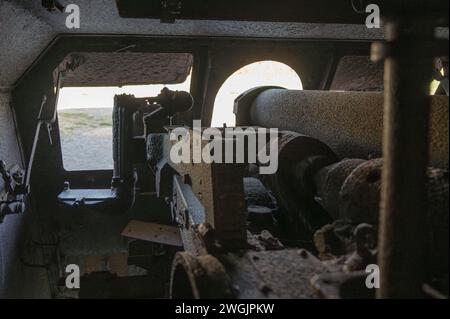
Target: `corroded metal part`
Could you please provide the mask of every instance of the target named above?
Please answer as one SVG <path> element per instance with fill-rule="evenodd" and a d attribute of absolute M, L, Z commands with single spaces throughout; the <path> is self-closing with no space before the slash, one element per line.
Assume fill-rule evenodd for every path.
<path fill-rule="evenodd" d="M 277 212 L 277 204 L 275 198 L 265 186 L 260 179 L 253 177 L 244 177 L 244 188 L 247 207 L 247 220 L 249 229 L 254 230 L 271 230 L 274 225 L 274 216 Z"/>
<path fill-rule="evenodd" d="M 427 171 L 428 180 L 427 187 L 428 204 L 427 211 L 427 221 L 426 225 L 427 236 L 426 240 L 430 245 L 429 254 L 427 258 L 428 268 L 430 275 L 448 273 L 449 267 L 449 217 L 449 171 L 430 168 Z"/>
<path fill-rule="evenodd" d="M 339 204 L 340 218 L 345 218 L 357 223 L 368 222 L 366 223 L 376 224 L 378 220 L 378 216 L 381 184 L 381 174 L 383 163 L 383 159 L 374 159 L 363 163 L 354 169 L 345 180 L 340 189 Z"/>
<path fill-rule="evenodd" d="M 383 168 L 380 213 L 379 256 L 378 261 L 381 277 L 380 289 L 377 293 L 378 298 L 415 298 L 423 296 L 422 286 L 426 272 L 426 246 L 423 225 L 426 220 L 424 212 L 426 208 L 426 164 L 436 165 L 436 158 L 433 154 L 436 144 L 432 142 L 434 130 L 429 128 L 435 121 L 429 119 L 436 114 L 431 112 L 434 102 L 428 94 L 428 85 L 432 75 L 433 53 L 428 39 L 433 39 L 434 25 L 428 21 L 397 15 L 395 19 L 390 18 L 385 22 L 386 48 L 385 62 L 385 73 L 383 149 L 384 164 Z M 448 145 L 444 154 L 448 164 Z M 442 140 L 448 142 L 448 133 Z M 444 126 L 440 132 L 441 135 L 446 131 Z M 445 124 L 448 132 L 448 119 Z"/>
<path fill-rule="evenodd" d="M 286 250 L 254 252 L 248 252 L 242 256 L 231 254 L 223 257 L 223 263 L 227 270 L 231 279 L 234 292 L 237 298 L 248 299 L 285 298 L 289 299 L 300 298 L 315 298 L 316 296 L 309 281 L 314 275 L 326 273 L 330 271 L 321 261 L 305 250 L 301 249 Z"/>
<path fill-rule="evenodd" d="M 316 231 L 313 238 L 315 246 L 317 250 L 319 258 L 322 260 L 331 260 L 350 253 L 355 249 L 352 239 L 352 235 L 356 227 L 347 221 L 338 220 L 326 225 Z"/>
<path fill-rule="evenodd" d="M 347 272 L 359 271 L 365 270 L 367 266 L 371 264 L 375 264 L 377 251 L 376 249 L 377 241 L 377 232 L 376 227 L 372 226 L 373 225 L 363 223 L 357 226 L 354 231 L 353 235 L 353 239 L 355 243 L 356 249 L 345 262 L 344 267 L 344 271 Z"/>
<path fill-rule="evenodd" d="M 264 91 L 255 98 L 250 108 L 250 114 L 248 122 L 239 123 L 239 125 L 257 125 L 263 127 L 271 127 L 298 132 L 318 139 L 325 143 L 341 158 L 370 158 L 380 157 L 382 153 L 383 109 L 384 98 L 382 93 L 374 92 L 353 92 L 293 90 L 269 89 Z M 431 111 L 428 141 L 430 145 L 429 156 L 429 165 L 441 168 L 448 168 L 449 150 L 449 117 L 448 96 L 429 96 L 431 104 L 427 109 Z"/>
<path fill-rule="evenodd" d="M 202 298 L 215 299 L 231 298 L 233 296 L 229 277 L 221 263 L 213 255 L 206 255 L 195 257 L 187 252 L 180 252 L 176 254 L 172 267 L 170 287 L 170 297 L 173 299 L 198 299 Z"/>
<path fill-rule="evenodd" d="M 183 53 L 151 53 L 129 52 L 103 53 L 95 52 L 73 52 L 65 58 L 71 60 L 77 59 L 82 61 L 70 72 L 66 74 L 62 82 L 63 87 L 79 87 L 112 86 L 162 84 L 170 84 L 183 83 L 191 70 L 193 62 L 193 58 L 191 54 Z"/>
<path fill-rule="evenodd" d="M 383 67 L 382 63 L 375 63 L 371 62 L 369 57 L 365 56 L 344 56 L 339 60 L 333 80 L 330 86 L 330 90 L 335 91 L 383 91 Z"/>
<path fill-rule="evenodd" d="M 279 139 L 279 169 L 275 174 L 268 176 L 267 180 L 280 206 L 280 218 L 296 233 L 306 230 L 308 232 L 312 232 L 325 224 L 330 220 L 328 215 L 323 210 L 321 206 L 315 201 L 314 180 L 315 174 L 323 167 L 329 165 L 338 161 L 337 157 L 331 149 L 326 145 L 318 140 L 311 137 L 292 132 L 281 132 L 281 136 Z"/>
<path fill-rule="evenodd" d="M 312 277 L 311 283 L 318 296 L 325 299 L 370 299 L 374 297 L 374 289 L 368 289 L 365 283 L 367 276 L 366 272 L 356 272 L 348 273 L 336 272 Z"/>
<path fill-rule="evenodd" d="M 317 194 L 321 199 L 322 205 L 326 208 L 328 213 L 335 219 L 340 219 L 339 201 L 341 188 L 347 178 L 355 168 L 365 162 L 363 159 L 346 159 L 336 163 L 325 167 L 318 172 L 315 177 L 315 184 L 317 188 Z"/>
<path fill-rule="evenodd" d="M 206 244 L 201 237 L 197 228 L 206 223 L 206 211 L 203 205 L 195 195 L 189 185 L 183 183 L 182 178 L 177 175 L 173 177 L 173 198 L 171 203 L 172 207 L 173 220 L 179 225 L 182 242 L 185 250 L 196 256 L 208 254 Z M 204 226 L 204 228 L 210 228 L 210 226 Z"/>
<path fill-rule="evenodd" d="M 171 161 L 170 153 L 171 145 L 176 141 L 169 141 L 164 150 L 164 156 L 167 160 L 169 165 L 174 169 L 179 176 L 178 180 L 178 193 L 190 193 L 193 201 L 198 201 L 203 208 L 204 212 L 204 223 L 211 225 L 214 229 L 215 235 L 221 246 L 231 249 L 235 249 L 244 248 L 246 244 L 246 207 L 243 182 L 244 170 L 244 164 L 213 163 L 209 164 L 205 163 L 175 163 Z M 190 138 L 191 148 L 192 150 L 195 138 Z M 187 207 L 189 214 L 194 213 Z M 207 144 L 207 141 L 201 141 L 202 144 Z M 193 136 L 192 129 L 189 133 Z M 180 210 L 180 206 L 176 209 Z"/>
<path fill-rule="evenodd" d="M 383 158 L 365 161 L 357 159 L 353 160 L 344 160 L 338 163 L 322 168 L 315 177 L 316 186 L 323 206 L 335 219 L 341 219 L 348 220 L 354 224 L 363 223 L 377 224 L 379 213 L 379 209 L 381 186 L 381 177 L 383 166 Z M 429 220 L 434 220 L 433 225 L 436 227 L 448 228 L 448 187 L 449 183 L 448 170 L 429 167 L 426 174 L 427 179 L 425 184 L 427 188 L 427 209 Z"/>
<path fill-rule="evenodd" d="M 131 220 L 122 232 L 122 236 L 130 238 L 136 239 L 168 245 L 177 246 L 182 246 L 182 243 L 178 227 L 159 224 L 144 222 L 136 220 Z"/>

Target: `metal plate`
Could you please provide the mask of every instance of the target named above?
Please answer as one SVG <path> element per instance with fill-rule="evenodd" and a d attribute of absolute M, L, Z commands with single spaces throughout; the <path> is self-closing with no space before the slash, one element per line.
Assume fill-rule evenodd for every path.
<path fill-rule="evenodd" d="M 76 58 L 83 62 L 72 71 L 65 74 L 62 80 L 62 87 L 91 87 L 114 86 L 137 85 L 162 84 L 174 84 L 183 83 L 187 78 L 191 70 L 193 63 L 193 56 L 188 53 L 147 53 L 129 52 L 109 53 L 87 52 L 76 52 L 71 54 L 65 59 L 71 59 Z"/>
<path fill-rule="evenodd" d="M 122 232 L 122 236 L 137 239 L 163 244 L 180 247 L 183 245 L 181 239 L 179 230 L 177 227 L 152 223 L 144 222 L 135 220 L 131 220 Z"/>
<path fill-rule="evenodd" d="M 242 257 L 230 254 L 225 257 L 224 264 L 231 278 L 232 284 L 238 299 L 263 299 L 267 298 L 300 299 L 318 298 L 313 288 L 310 281 L 315 275 L 320 275 L 331 271 L 321 261 L 305 250 L 302 249 L 298 250 L 294 250 L 265 251 L 259 252 L 248 252 Z"/>

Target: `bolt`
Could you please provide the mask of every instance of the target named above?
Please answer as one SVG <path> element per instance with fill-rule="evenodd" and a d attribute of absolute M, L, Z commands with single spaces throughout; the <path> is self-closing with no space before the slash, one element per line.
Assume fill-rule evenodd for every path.
<path fill-rule="evenodd" d="M 260 291 L 265 295 L 267 295 L 272 291 L 271 287 L 264 283 L 264 285 L 263 283 L 260 287 Z"/>
<path fill-rule="evenodd" d="M 192 181 L 189 175 L 188 174 L 184 174 L 186 175 L 183 175 L 183 183 L 189 185 L 193 186 L 192 185 Z"/>
<path fill-rule="evenodd" d="M 189 230 L 190 226 L 189 217 L 189 211 L 188 209 L 184 209 L 183 212 L 184 216 L 183 216 L 184 218 L 185 228 Z"/>
<path fill-rule="evenodd" d="M 306 250 L 303 249 L 299 251 L 300 256 L 304 258 L 308 258 L 308 254 Z"/>
<path fill-rule="evenodd" d="M 68 191 L 70 188 L 70 183 L 67 181 L 65 181 L 64 184 L 64 191 Z"/>
<path fill-rule="evenodd" d="M 232 285 L 232 289 L 234 292 L 236 294 L 240 292 L 240 287 L 239 286 L 235 284 L 236 285 Z"/>

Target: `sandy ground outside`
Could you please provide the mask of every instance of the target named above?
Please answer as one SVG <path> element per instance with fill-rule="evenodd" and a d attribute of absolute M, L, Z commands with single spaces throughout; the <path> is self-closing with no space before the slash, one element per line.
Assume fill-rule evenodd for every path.
<path fill-rule="evenodd" d="M 73 109 L 59 110 L 58 115 L 60 128 L 61 140 L 64 168 L 69 171 L 113 169 L 112 144 L 112 108 L 84 108 L 82 109 Z"/>

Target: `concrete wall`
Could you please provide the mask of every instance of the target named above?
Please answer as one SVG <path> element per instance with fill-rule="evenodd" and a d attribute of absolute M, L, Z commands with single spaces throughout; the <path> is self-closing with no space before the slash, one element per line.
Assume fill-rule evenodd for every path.
<path fill-rule="evenodd" d="M 3 223 L 0 224 L 0 299 L 7 298 L 41 298 L 50 297 L 47 278 L 47 271 L 42 268 L 37 268 L 25 267 L 22 263 L 20 259 L 26 236 L 26 228 L 27 220 L 31 213 L 29 209 L 24 215 L 16 215 L 6 216 Z M 0 159 L 4 160 L 8 166 L 18 164 L 23 167 L 21 159 L 20 149 L 15 130 L 14 122 L 9 104 L 10 100 L 10 94 L 0 92 Z"/>
<path fill-rule="evenodd" d="M 160 23 L 159 19 L 126 19 L 119 16 L 114 0 L 81 0 L 61 1 L 65 6 L 69 3 L 76 4 L 80 7 L 80 29 L 68 29 L 65 23 L 68 13 L 49 12 L 41 7 L 41 1 L 19 0 L 0 0 L 0 62 L 4 63 L 0 69 L 0 87 L 6 87 L 14 84 L 29 66 L 58 34 L 76 33 L 81 34 L 124 34 L 135 35 L 200 36 L 286 38 L 316 38 L 327 39 L 331 38 L 348 39 L 382 39 L 383 32 L 379 29 L 369 29 L 362 25 L 349 25 L 341 24 L 327 25 L 303 23 L 295 23 L 216 21 L 204 21 L 180 20 L 173 24 Z"/>
<path fill-rule="evenodd" d="M 9 93 L 4 93 L 0 92 L 0 159 L 4 160 L 8 165 L 15 164 L 22 164 L 21 159 L 19 148 L 16 136 L 15 129 L 10 106 L 9 105 L 11 97 Z"/>

